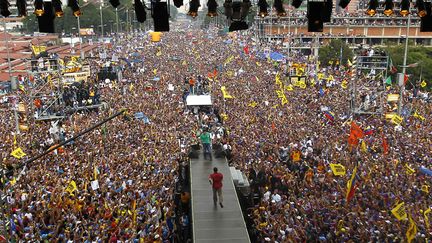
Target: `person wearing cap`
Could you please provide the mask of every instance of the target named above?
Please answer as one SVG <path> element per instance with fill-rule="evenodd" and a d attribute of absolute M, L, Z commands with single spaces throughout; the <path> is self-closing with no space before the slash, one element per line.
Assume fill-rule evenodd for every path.
<path fill-rule="evenodd" d="M 217 206 L 218 199 L 219 197 L 219 204 L 221 208 L 223 208 L 223 204 L 222 187 L 223 174 L 218 172 L 218 168 L 216 167 L 213 168 L 213 173 L 209 175 L 209 181 L 212 186 L 213 193 L 213 197 L 214 205 Z"/>

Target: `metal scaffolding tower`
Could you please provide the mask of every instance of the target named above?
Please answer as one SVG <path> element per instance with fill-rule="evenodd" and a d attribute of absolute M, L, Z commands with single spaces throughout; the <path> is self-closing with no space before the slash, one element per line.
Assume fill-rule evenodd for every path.
<path fill-rule="evenodd" d="M 352 114 L 383 114 L 385 101 L 385 80 L 387 76 L 387 72 L 389 63 L 389 57 L 384 52 L 377 53 L 373 50 L 369 50 L 369 53 L 362 53 L 355 56 L 352 64 L 351 71 L 350 94 L 350 109 Z"/>

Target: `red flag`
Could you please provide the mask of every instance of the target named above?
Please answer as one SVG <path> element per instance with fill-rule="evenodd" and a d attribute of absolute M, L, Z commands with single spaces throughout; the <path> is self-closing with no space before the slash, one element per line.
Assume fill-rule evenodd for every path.
<path fill-rule="evenodd" d="M 247 54 L 248 55 L 249 54 L 249 50 L 248 46 L 245 46 L 243 49 L 246 55 Z"/>
<path fill-rule="evenodd" d="M 272 126 L 271 124 L 273 132 L 276 130 L 276 127 L 274 122 L 272 122 Z"/>
<path fill-rule="evenodd" d="M 351 124 L 350 137 L 351 135 L 358 139 L 363 138 L 364 136 L 364 134 L 361 128 L 353 121 Z"/>
<path fill-rule="evenodd" d="M 389 150 L 388 144 L 383 134 L 382 137 L 382 143 L 384 154 L 388 154 L 388 148 Z"/>
<path fill-rule="evenodd" d="M 408 75 L 404 74 L 404 84 L 405 86 L 407 82 L 409 77 Z"/>
<path fill-rule="evenodd" d="M 213 77 L 216 77 L 217 75 L 217 70 L 215 68 L 213 72 Z"/>

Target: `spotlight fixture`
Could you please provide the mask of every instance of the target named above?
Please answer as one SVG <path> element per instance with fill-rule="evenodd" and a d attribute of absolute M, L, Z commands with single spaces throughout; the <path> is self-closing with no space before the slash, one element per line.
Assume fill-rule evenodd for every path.
<path fill-rule="evenodd" d="M 217 12 L 217 8 L 218 4 L 217 4 L 216 0 L 208 0 L 207 4 L 208 10 L 207 16 L 212 17 L 216 17 L 218 15 Z"/>
<path fill-rule="evenodd" d="M 117 8 L 120 4 L 119 0 L 109 0 L 110 4 L 115 8 Z"/>
<path fill-rule="evenodd" d="M 44 11 L 43 4 L 44 6 L 43 0 L 35 0 L 34 5 L 35 9 L 34 14 L 39 17 L 43 15 Z"/>
<path fill-rule="evenodd" d="M 243 0 L 243 2 L 241 4 L 241 19 L 245 19 L 249 13 L 249 10 L 251 6 L 251 4 L 250 0 Z"/>
<path fill-rule="evenodd" d="M 200 7 L 200 3 L 199 0 L 191 0 L 189 4 L 190 5 L 189 10 L 187 14 L 188 15 L 194 18 L 196 18 L 198 15 L 198 8 Z"/>
<path fill-rule="evenodd" d="M 170 28 L 169 25 L 169 18 L 167 2 L 152 2 L 152 14 L 154 25 L 154 31 L 161 32 L 159 31 L 164 31 L 168 32 Z"/>
<path fill-rule="evenodd" d="M 423 0 L 417 0 L 415 6 L 416 6 L 418 11 L 417 12 L 418 16 L 421 17 L 421 18 L 426 16 L 427 14 L 425 3 Z"/>
<path fill-rule="evenodd" d="M 17 0 L 16 3 L 17 9 L 18 11 L 18 15 L 19 17 L 23 16 L 27 16 L 27 4 L 25 0 Z"/>
<path fill-rule="evenodd" d="M 82 13 L 78 4 L 78 0 L 69 0 L 68 2 L 68 6 L 71 8 L 72 12 L 75 17 L 78 17 L 82 15 Z"/>
<path fill-rule="evenodd" d="M 64 11 L 62 9 L 62 4 L 61 0 L 52 0 L 52 4 L 54 8 L 56 18 L 57 17 L 63 17 L 64 15 Z"/>
<path fill-rule="evenodd" d="M 406 16 L 411 12 L 409 12 L 410 4 L 410 0 L 401 0 L 400 7 L 400 12 L 401 16 L 405 17 Z"/>
<path fill-rule="evenodd" d="M 391 16 L 393 14 L 393 10 L 394 4 L 392 0 L 385 0 L 384 5 L 384 12 L 383 10 L 384 15 L 389 16 Z"/>
<path fill-rule="evenodd" d="M 340 0 L 339 5 L 341 8 L 346 8 L 350 2 L 350 0 Z"/>
<path fill-rule="evenodd" d="M 299 8 L 301 5 L 303 0 L 293 0 L 291 5 L 296 8 Z"/>
<path fill-rule="evenodd" d="M 431 14 L 432 9 L 431 7 L 432 3 L 430 2 L 425 2 L 424 4 L 426 11 L 424 17 L 421 17 L 420 28 L 420 32 L 432 32 L 432 12 Z"/>
<path fill-rule="evenodd" d="M 274 0 L 274 4 L 273 5 L 276 11 L 277 15 L 277 16 L 282 17 L 286 16 L 287 15 L 282 3 L 282 0 Z"/>
<path fill-rule="evenodd" d="M 326 0 L 324 3 L 324 8 L 322 14 L 322 21 L 326 23 L 327 23 L 331 22 L 331 18 L 333 7 L 333 0 Z"/>
<path fill-rule="evenodd" d="M 308 2 L 307 8 L 308 28 L 308 32 L 323 32 L 323 17 L 324 13 L 323 9 L 325 8 L 325 3 L 323 2 Z"/>
<path fill-rule="evenodd" d="M 242 30 L 246 30 L 248 29 L 248 25 L 245 21 L 246 16 L 247 17 L 251 4 L 250 0 L 243 0 L 243 2 L 239 2 L 237 1 L 230 4 L 231 8 L 228 10 L 233 12 L 231 12 L 231 18 L 230 18 L 233 22 L 230 24 L 229 29 L 230 32 L 235 31 Z"/>
<path fill-rule="evenodd" d="M 268 6 L 269 6 L 267 2 L 265 1 L 267 0 L 259 0 L 258 2 L 259 12 L 259 16 L 263 18 L 266 16 L 268 16 Z"/>
<path fill-rule="evenodd" d="M 183 0 L 174 0 L 173 3 L 174 1 L 174 6 L 176 6 L 177 8 L 181 8 L 179 7 L 183 6 Z"/>
<path fill-rule="evenodd" d="M 46 33 L 54 33 L 54 20 L 55 16 L 54 15 L 52 2 L 43 2 L 43 6 L 44 12 L 42 15 L 37 17 L 38 21 L 39 28 L 39 32 Z"/>
<path fill-rule="evenodd" d="M 370 0 L 368 9 L 367 9 L 366 13 L 370 16 L 374 16 L 376 14 L 376 10 L 378 6 L 378 0 Z"/>
<path fill-rule="evenodd" d="M 9 10 L 9 6 L 10 6 L 9 2 L 6 0 L 0 0 L 0 14 L 5 17 L 7 17 L 12 13 Z"/>
<path fill-rule="evenodd" d="M 231 18 L 233 14 L 233 5 L 232 0 L 225 0 L 224 4 L 223 5 L 224 9 L 224 13 L 227 18 L 230 19 L 231 19 Z"/>
<path fill-rule="evenodd" d="M 231 20 L 232 20 L 236 21 L 241 20 L 242 16 L 241 15 L 241 2 L 236 1 L 232 3 L 232 13 Z"/>
<path fill-rule="evenodd" d="M 145 22 L 146 18 L 146 13 L 145 8 L 141 0 L 134 0 L 134 5 L 137 21 L 141 23 Z"/>

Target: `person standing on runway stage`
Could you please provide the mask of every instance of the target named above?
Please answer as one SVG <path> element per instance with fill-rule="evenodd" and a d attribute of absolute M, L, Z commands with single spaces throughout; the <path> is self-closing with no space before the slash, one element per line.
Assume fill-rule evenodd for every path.
<path fill-rule="evenodd" d="M 217 206 L 218 196 L 219 198 L 219 204 L 223 209 L 223 205 L 222 186 L 223 174 L 218 172 L 218 168 L 214 166 L 213 171 L 214 173 L 209 175 L 209 181 L 212 186 L 213 194 L 214 205 Z"/>

